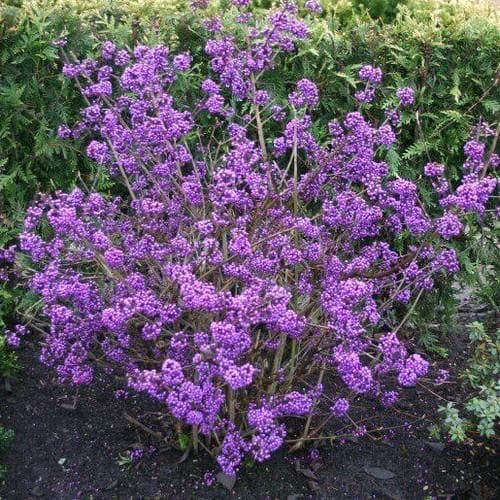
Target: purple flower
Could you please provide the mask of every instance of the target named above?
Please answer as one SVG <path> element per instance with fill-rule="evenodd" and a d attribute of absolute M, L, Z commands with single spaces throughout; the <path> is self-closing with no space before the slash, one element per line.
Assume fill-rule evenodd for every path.
<path fill-rule="evenodd" d="M 222 21 L 218 18 L 211 18 L 213 19 L 208 19 L 203 22 L 204 27 L 210 32 L 215 33 L 221 32 L 223 28 L 223 24 Z"/>
<path fill-rule="evenodd" d="M 398 126 L 400 124 L 401 120 L 401 115 L 397 110 L 391 109 L 386 109 L 385 114 L 390 123 L 394 126 Z"/>
<path fill-rule="evenodd" d="M 211 79 L 206 79 L 202 84 L 202 90 L 206 93 L 210 95 L 220 94 L 220 86 L 215 82 Z"/>
<path fill-rule="evenodd" d="M 93 140 L 88 146 L 86 152 L 88 157 L 94 160 L 99 163 L 103 164 L 107 162 L 109 158 L 109 151 L 107 145 L 101 142 Z"/>
<path fill-rule="evenodd" d="M 377 85 L 381 83 L 383 74 L 381 68 L 370 65 L 365 65 L 360 69 L 359 74 L 360 79 L 367 82 Z"/>
<path fill-rule="evenodd" d="M 64 139 L 68 139 L 72 137 L 72 132 L 70 128 L 66 125 L 60 125 L 58 128 L 57 134 L 59 138 Z"/>
<path fill-rule="evenodd" d="M 218 455 L 217 460 L 223 472 L 230 475 L 235 475 L 246 453 L 248 446 L 243 439 L 238 431 L 234 430 L 231 430 L 227 432 L 222 444 L 221 453 Z"/>
<path fill-rule="evenodd" d="M 130 452 L 130 456 L 133 463 L 135 463 L 139 462 L 144 458 L 145 454 L 145 450 L 141 448 L 135 448 Z"/>
<path fill-rule="evenodd" d="M 353 435 L 356 437 L 362 437 L 366 435 L 367 435 L 368 431 L 365 425 L 360 425 L 362 426 L 357 426 L 355 430 L 353 431 Z"/>
<path fill-rule="evenodd" d="M 205 473 L 203 478 L 203 482 L 205 486 L 210 487 L 216 484 L 217 481 L 216 476 L 214 472 L 213 472 L 210 471 Z"/>
<path fill-rule="evenodd" d="M 394 144 L 396 140 L 396 136 L 390 125 L 384 125 L 377 130 L 377 137 L 379 144 L 389 147 Z"/>
<path fill-rule="evenodd" d="M 273 105 L 271 108 L 273 118 L 277 121 L 282 121 L 286 118 L 286 113 L 284 112 L 282 107 L 278 105 Z"/>
<path fill-rule="evenodd" d="M 116 52 L 114 60 L 117 66 L 124 66 L 129 63 L 130 59 L 130 55 L 127 50 L 121 49 Z"/>
<path fill-rule="evenodd" d="M 313 13 L 320 14 L 324 11 L 321 4 L 319 0 L 307 0 L 305 4 L 306 9 Z"/>
<path fill-rule="evenodd" d="M 66 77 L 71 78 L 75 78 L 81 75 L 83 71 L 81 65 L 75 64 L 65 64 L 63 67 L 63 73 Z"/>
<path fill-rule="evenodd" d="M 464 153 L 472 160 L 478 162 L 482 161 L 485 150 L 485 146 L 484 144 L 474 140 L 473 140 L 466 143 L 464 147 Z"/>
<path fill-rule="evenodd" d="M 18 324 L 15 327 L 13 331 L 7 330 L 6 333 L 6 338 L 7 344 L 11 346 L 12 348 L 16 348 L 20 347 L 22 337 L 26 335 L 27 331 L 27 326 Z"/>
<path fill-rule="evenodd" d="M 267 105 L 270 100 L 270 97 L 268 92 L 263 90 L 260 90 L 255 93 L 254 103 L 258 105 L 261 106 Z"/>
<path fill-rule="evenodd" d="M 221 95 L 217 94 L 213 94 L 206 100 L 205 105 L 206 109 L 212 114 L 223 114 L 224 108 L 224 99 Z"/>
<path fill-rule="evenodd" d="M 119 268 L 123 266 L 125 261 L 125 256 L 121 250 L 115 248 L 111 248 L 105 252 L 104 257 L 106 262 L 110 268 Z"/>
<path fill-rule="evenodd" d="M 305 106 L 309 106 L 313 107 L 317 105 L 319 101 L 319 91 L 317 87 L 313 82 L 309 80 L 304 78 L 297 83 L 297 89 L 289 95 L 289 100 L 291 104 L 297 108 L 300 108 Z"/>
<path fill-rule="evenodd" d="M 255 367 L 248 363 L 241 366 L 230 366 L 225 370 L 223 375 L 224 379 L 233 390 L 241 389 L 251 384 L 253 379 L 254 374 L 256 370 Z"/>
<path fill-rule="evenodd" d="M 340 398 L 335 401 L 335 403 L 331 406 L 330 410 L 334 416 L 338 417 L 342 417 L 346 415 L 350 407 L 350 406 L 349 402 L 345 399 L 344 398 Z"/>
<path fill-rule="evenodd" d="M 413 386 L 417 384 L 418 378 L 425 376 L 428 370 L 429 363 L 425 360 L 418 354 L 414 354 L 407 359 L 404 366 L 398 375 L 398 379 L 399 383 L 403 386 Z"/>
<path fill-rule="evenodd" d="M 357 91 L 355 94 L 355 98 L 361 103 L 369 103 L 373 101 L 375 96 L 375 89 L 371 88 L 361 91 Z"/>
<path fill-rule="evenodd" d="M 82 110 L 82 113 L 85 119 L 88 123 L 94 123 L 98 122 L 101 117 L 101 108 L 98 104 L 94 104 Z"/>
<path fill-rule="evenodd" d="M 68 40 L 67 42 L 67 37 L 63 37 L 53 41 L 52 44 L 55 47 L 63 48 L 67 46 Z"/>
<path fill-rule="evenodd" d="M 425 165 L 424 170 L 425 175 L 429 177 L 439 177 L 443 175 L 446 168 L 442 165 L 434 162 L 432 162 Z"/>
<path fill-rule="evenodd" d="M 438 374 L 435 379 L 435 384 L 439 385 L 445 383 L 449 378 L 449 371 L 445 369 L 440 369 L 438 372 Z"/>
<path fill-rule="evenodd" d="M 404 87 L 397 90 L 396 94 L 400 101 L 401 105 L 401 106 L 405 107 L 409 106 L 413 104 L 415 100 L 415 93 L 413 89 L 409 87 Z"/>
<path fill-rule="evenodd" d="M 115 44 L 111 41 L 106 41 L 102 46 L 101 51 L 103 59 L 108 60 L 112 60 L 117 50 L 117 48 Z"/>
<path fill-rule="evenodd" d="M 449 240 L 460 235 L 463 229 L 463 225 L 458 216 L 452 213 L 447 213 L 436 221 L 436 229 L 438 233 L 444 238 Z"/>
<path fill-rule="evenodd" d="M 396 391 L 387 391 L 383 393 L 382 398 L 382 404 L 386 407 L 390 407 L 395 405 L 399 398 L 399 393 Z"/>
<path fill-rule="evenodd" d="M 173 64 L 177 71 L 183 72 L 187 71 L 190 67 L 192 62 L 192 56 L 187 52 L 185 52 L 174 57 Z"/>

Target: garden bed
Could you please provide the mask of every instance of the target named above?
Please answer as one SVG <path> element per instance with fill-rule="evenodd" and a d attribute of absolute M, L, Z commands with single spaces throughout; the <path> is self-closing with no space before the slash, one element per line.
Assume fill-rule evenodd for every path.
<path fill-rule="evenodd" d="M 33 498 L 61 499 L 154 498 L 238 498 L 246 499 L 282 498 L 398 498 L 402 499 L 434 497 L 465 499 L 498 499 L 498 460 L 493 451 L 481 445 L 465 446 L 429 442 L 429 425 L 437 419 L 436 409 L 442 401 L 420 387 L 411 390 L 404 402 L 399 403 L 395 411 L 378 409 L 377 425 L 395 429 L 381 432 L 387 439 L 374 440 L 367 437 L 318 448 L 320 458 L 312 463 L 307 451 L 286 457 L 283 451 L 267 462 L 242 469 L 231 494 L 220 485 L 208 487 L 205 483 L 205 474 L 216 469 L 214 462 L 204 454 L 178 464 L 183 452 L 167 446 L 125 419 L 124 412 L 149 424 L 146 413 L 155 410 L 155 404 L 146 398 L 135 396 L 126 401 L 114 399 L 109 381 L 101 377 L 98 383 L 81 390 L 74 411 L 70 408 L 75 391 L 59 387 L 37 359 L 34 345 L 25 347 L 20 356 L 24 369 L 13 385 L 11 394 L 2 393 L 2 423 L 17 432 L 12 447 L 3 459 L 9 470 L 0 489 L 1 497 L 9 500 Z M 132 467 L 120 466 L 117 460 L 138 443 L 157 450 Z M 460 331 L 449 342 L 450 358 L 455 374 L 461 365 L 466 332 Z M 456 397 L 456 385 L 446 384 L 432 390 L 442 397 Z M 363 413 L 356 414 L 356 420 L 368 419 L 373 413 L 366 404 Z M 467 324 L 471 319 L 468 314 L 457 319 L 457 324 Z M 342 422 L 337 421 L 333 430 L 341 428 Z M 386 474 L 395 476 L 388 479 L 378 479 Z"/>
<path fill-rule="evenodd" d="M 43 60 L 68 105 L 49 120 L 42 101 L 12 84 L 1 91 L 13 104 L 5 121 L 9 126 L 28 101 L 40 112 L 44 134 L 6 133 L 17 153 L 0 161 L 6 171 L 3 194 L 16 205 L 0 234 L 0 294 L 0 499 L 195 498 L 472 498 L 500 498 L 496 478 L 496 427 L 500 413 L 497 387 L 500 330 L 490 333 L 483 308 L 471 310 L 472 296 L 497 310 L 495 214 L 500 127 L 496 124 L 498 69 L 493 64 L 499 29 L 496 21 L 477 39 L 473 23 L 457 31 L 440 16 L 425 30 L 416 12 L 402 10 L 394 21 L 396 41 L 419 35 L 412 46 L 392 44 L 392 33 L 365 13 L 341 22 L 337 12 L 326 14 L 318 1 L 286 2 L 267 11 L 247 0 L 233 0 L 208 7 L 202 0 L 192 25 L 181 11 L 172 31 L 151 30 L 151 22 L 118 16 L 123 36 L 93 30 L 100 16 L 89 16 L 82 46 L 73 30 L 61 30 L 71 18 L 80 26 L 86 16 L 74 12 L 50 28 Z M 64 181 L 50 171 L 46 180 L 31 174 L 33 153 L 64 158 L 62 172 L 74 172 Z M 466 308 L 447 326 L 455 310 L 452 283 L 467 283 Z M 19 54 L 33 54 L 22 42 L 5 59 L 20 67 Z M 29 29 L 39 10 L 17 18 L 15 29 Z M 15 82 L 35 72 L 29 55 L 25 69 L 6 79 Z M 462 67 L 462 59 L 482 60 L 479 69 Z M 183 40 L 182 31 L 201 31 L 202 38 Z M 18 162 L 18 144 L 24 144 L 28 163 Z M 327 54 L 341 51 L 345 40 L 346 58 L 332 59 Z M 378 47 L 397 48 L 397 61 Z M 74 161 L 64 153 L 63 139 L 74 152 Z M 32 182 L 24 190 L 17 171 Z M 440 36 L 443 22 L 454 37 Z M 61 73 L 76 83 L 61 86 Z M 53 141 L 56 153 L 38 146 Z M 19 349 L 20 373 L 11 347 Z M 354 29 L 336 39 L 345 24 Z M 453 81 L 453 88 L 430 82 Z"/>

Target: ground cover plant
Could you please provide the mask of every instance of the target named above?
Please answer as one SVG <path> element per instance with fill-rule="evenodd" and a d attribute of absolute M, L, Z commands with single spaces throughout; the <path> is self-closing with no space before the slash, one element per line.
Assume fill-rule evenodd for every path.
<path fill-rule="evenodd" d="M 500 330 L 489 333 L 483 324 L 479 322 L 473 322 L 469 327 L 469 333 L 471 357 L 467 368 L 462 375 L 462 383 L 468 386 L 465 400 L 454 403 L 449 403 L 439 409 L 444 416 L 444 428 L 454 441 L 462 442 L 469 437 L 479 436 L 485 438 L 489 438 L 495 435 L 496 427 L 500 414 L 499 378 L 500 368 Z"/>
<path fill-rule="evenodd" d="M 423 181 L 431 188 L 435 207 L 432 214 L 416 183 L 392 172 L 383 152 L 395 145 L 402 111 L 415 105 L 415 90 L 406 86 L 396 90 L 381 114 L 371 104 L 383 91 L 383 71 L 372 63 L 359 67 L 355 109 L 321 129 L 313 128 L 313 116 L 322 98 L 319 86 L 305 77 L 292 84 L 286 99 L 275 95 L 265 86 L 266 71 L 280 67 L 309 38 L 310 26 L 297 16 L 297 4 L 288 1 L 264 17 L 249 12 L 247 0 L 237 0 L 231 11 L 235 22 L 225 26 L 218 18 L 208 18 L 204 25 L 210 35 L 204 49 L 211 68 L 200 86 L 189 52 L 171 53 L 165 45 L 138 45 L 131 53 L 110 41 L 103 44 L 101 60 L 77 60 L 62 39 L 58 43 L 65 61 L 63 73 L 74 80 L 86 103 L 79 124 L 59 126 L 60 138 L 85 140 L 87 155 L 116 178 L 120 196 L 105 196 L 86 184 L 68 193 L 45 194 L 29 209 L 21 239 L 18 264 L 29 285 L 42 299 L 43 311 L 9 333 L 9 342 L 16 346 L 29 327 L 45 332 L 42 361 L 55 368 L 61 381 L 89 385 L 99 364 L 127 378 L 129 391 L 141 391 L 162 402 L 193 450 L 200 446 L 213 453 L 225 474 L 234 475 L 246 457 L 263 462 L 287 441 L 296 449 L 315 437 L 329 418 L 348 418 L 350 401 L 359 396 L 375 397 L 388 407 L 397 401 L 403 388 L 416 385 L 422 377 L 446 378 L 443 372 L 433 374 L 429 362 L 397 337 L 408 316 L 398 319 L 393 310 L 398 302 L 411 308 L 439 275 L 458 272 L 459 262 L 451 241 L 462 235 L 466 218 L 488 219 L 487 202 L 498 184 L 488 171 L 499 164 L 495 149 L 499 132 L 483 121 L 475 127 L 464 147 L 463 177 L 449 180 L 446 165 L 430 161 L 421 166 Z M 323 10 L 317 1 L 307 1 L 306 8 L 313 14 Z M 354 423 L 351 432 L 361 437 L 370 430 Z"/>

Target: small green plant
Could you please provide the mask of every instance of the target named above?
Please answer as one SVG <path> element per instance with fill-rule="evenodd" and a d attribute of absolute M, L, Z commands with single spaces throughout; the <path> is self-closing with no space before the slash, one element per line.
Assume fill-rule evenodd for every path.
<path fill-rule="evenodd" d="M 119 465 L 128 469 L 132 468 L 132 466 L 137 466 L 142 459 L 144 458 L 145 454 L 145 450 L 140 447 L 129 450 L 120 455 L 117 461 L 118 465 Z"/>
<path fill-rule="evenodd" d="M 178 444 L 181 450 L 184 451 L 188 449 L 190 447 L 191 443 L 191 437 L 189 434 L 180 432 L 178 435 Z"/>
<path fill-rule="evenodd" d="M 0 425 L 0 450 L 4 450 L 6 447 L 10 445 L 13 439 L 15 434 L 13 430 L 12 429 L 8 429 Z"/>
<path fill-rule="evenodd" d="M 6 324 L 10 323 L 11 314 L 15 300 L 16 291 L 6 283 L 2 282 L 0 277 L 0 380 L 5 377 L 9 377 L 13 376 L 19 367 L 16 353 L 11 350 L 7 344 L 5 336 Z M 0 238 L 0 274 L 3 270 L 5 277 L 5 260 L 3 260 L 1 256 L 2 252 L 1 247 L 1 236 Z M 0 224 L 0 234 L 1 232 L 1 222 Z"/>
<path fill-rule="evenodd" d="M 0 452 L 6 449 L 11 443 L 14 437 L 14 432 L 12 429 L 8 429 L 0 425 Z M 0 480 L 5 476 L 7 470 L 6 465 L 0 464 Z"/>
<path fill-rule="evenodd" d="M 128 450 L 124 453 L 119 455 L 119 457 L 117 460 L 117 464 L 128 469 L 132 467 L 133 465 L 133 460 L 132 453 Z"/>
<path fill-rule="evenodd" d="M 2 335 L 0 335 L 0 378 L 5 377 L 10 377 L 14 375 L 19 369 L 19 365 L 16 353 L 11 350 L 6 343 L 6 338 Z M 1 440 L 1 433 L 0 438 Z"/>
<path fill-rule="evenodd" d="M 465 400 L 457 403 L 450 402 L 439 409 L 444 418 L 443 427 L 453 441 L 461 442 L 476 433 L 485 438 L 495 438 L 495 427 L 500 417 L 500 385 L 498 376 L 500 372 L 500 329 L 493 334 L 489 334 L 481 322 L 473 322 L 470 326 L 471 355 L 468 367 L 462 376 L 466 388 L 470 390 Z"/>

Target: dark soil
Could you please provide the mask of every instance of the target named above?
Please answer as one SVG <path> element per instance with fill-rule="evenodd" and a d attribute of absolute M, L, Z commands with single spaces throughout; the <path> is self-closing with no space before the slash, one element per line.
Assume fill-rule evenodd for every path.
<path fill-rule="evenodd" d="M 13 393 L 0 392 L 0 424 L 16 431 L 15 439 L 9 450 L 0 457 L 0 463 L 7 465 L 7 473 L 0 487 L 0 499 L 11 500 L 37 498 L 56 500 L 63 499 L 224 499 L 278 499 L 339 498 L 416 499 L 435 498 L 483 500 L 500 498 L 497 475 L 499 465 L 495 451 L 480 444 L 461 446 L 450 443 L 429 443 L 428 427 L 436 418 L 436 409 L 442 401 L 422 388 L 411 390 L 394 411 L 375 408 L 359 409 L 357 418 L 365 419 L 369 428 L 380 426 L 394 429 L 381 432 L 378 441 L 368 437 L 319 447 L 320 459 L 312 464 L 307 451 L 287 457 L 283 451 L 267 463 L 243 468 L 232 492 L 219 485 L 208 487 L 204 481 L 205 472 L 217 470 L 213 461 L 205 454 L 178 464 L 183 452 L 166 446 L 145 431 L 124 418 L 124 411 L 153 427 L 147 414 L 158 409 L 150 400 L 140 397 L 118 400 L 114 398 L 109 379 L 105 375 L 91 387 L 80 390 L 75 410 L 69 408 L 75 391 L 57 385 L 49 372 L 39 363 L 33 346 L 21 352 L 22 372 L 12 385 Z M 139 443 L 157 448 L 136 466 L 126 467 L 117 463 L 119 457 Z M 457 362 L 462 358 L 463 344 L 457 335 L 451 347 Z M 453 395 L 454 385 L 444 385 L 431 390 Z M 370 467 L 382 468 L 382 474 L 394 475 L 388 479 L 377 478 L 381 472 Z M 376 412 L 378 420 L 371 420 Z"/>

